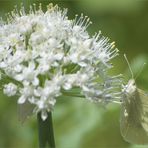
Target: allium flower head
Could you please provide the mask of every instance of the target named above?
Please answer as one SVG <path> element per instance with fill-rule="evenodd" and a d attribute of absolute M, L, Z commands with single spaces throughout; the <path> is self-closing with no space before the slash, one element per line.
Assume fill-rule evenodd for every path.
<path fill-rule="evenodd" d="M 3 85 L 3 92 L 8 96 L 14 96 L 18 97 L 18 104 L 25 104 L 26 102 L 34 105 L 34 110 L 36 113 L 41 112 L 43 121 L 47 118 L 47 112 L 52 110 L 56 102 L 61 96 L 78 97 L 82 97 L 95 102 L 107 102 L 113 99 L 118 99 L 120 93 L 118 89 L 120 86 L 120 76 L 109 76 L 107 72 L 112 66 L 110 62 L 111 59 L 118 55 L 118 50 L 114 48 L 114 43 L 108 43 L 109 39 L 102 36 L 100 32 L 91 37 L 86 30 L 91 23 L 88 18 L 81 15 L 80 17 L 76 16 L 74 20 L 69 20 L 67 16 L 67 9 L 62 10 L 57 6 L 49 5 L 47 11 L 43 12 L 41 8 L 37 9 L 31 6 L 29 14 L 25 14 L 23 6 L 20 11 L 15 10 L 8 16 L 8 21 L 0 24 L 0 68 L 2 77 L 1 82 Z M 3 81 L 3 79 L 7 80 L 9 81 Z M 76 92 L 78 93 L 71 93 Z"/>

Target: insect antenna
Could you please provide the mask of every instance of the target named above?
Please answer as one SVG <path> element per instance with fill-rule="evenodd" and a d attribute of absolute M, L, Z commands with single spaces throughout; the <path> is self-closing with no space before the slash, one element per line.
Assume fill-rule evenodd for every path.
<path fill-rule="evenodd" d="M 128 60 L 126 54 L 124 54 L 124 57 L 128 65 L 132 78 L 133 79 L 134 79 L 134 75 Z M 138 76 L 139 76 L 143 69 L 146 63 L 142 63 L 144 64 L 142 65 L 140 70 L 137 74 L 135 78 L 135 80 L 136 80 Z"/>
<path fill-rule="evenodd" d="M 143 69 L 146 64 L 147 63 L 143 63 L 143 65 L 142 65 L 140 70 L 137 74 L 135 78 L 136 81 L 137 78 L 141 73 Z"/>
<path fill-rule="evenodd" d="M 132 79 L 134 79 L 134 75 L 130 65 L 128 60 L 126 54 L 124 54 L 124 57 L 128 65 L 131 75 Z"/>

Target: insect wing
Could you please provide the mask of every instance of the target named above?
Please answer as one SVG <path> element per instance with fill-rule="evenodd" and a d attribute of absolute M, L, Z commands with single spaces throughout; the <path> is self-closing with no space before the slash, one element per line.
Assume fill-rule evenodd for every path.
<path fill-rule="evenodd" d="M 24 123 L 27 118 L 32 115 L 34 109 L 34 105 L 30 104 L 30 102 L 26 101 L 25 103 L 21 104 L 18 105 L 18 117 L 20 122 L 23 123 Z"/>
<path fill-rule="evenodd" d="M 142 107 L 141 118 L 141 122 L 144 129 L 147 133 L 148 135 L 148 94 L 147 94 L 142 90 L 138 89 L 139 95 L 141 99 Z"/>
<path fill-rule="evenodd" d="M 124 94 L 123 99 L 124 99 L 122 104 L 121 111 L 120 127 L 121 133 L 125 140 L 131 143 L 136 144 L 148 144 L 148 97 L 142 90 L 138 89 L 137 88 L 134 94 L 135 95 L 128 96 L 128 98 L 126 94 Z"/>

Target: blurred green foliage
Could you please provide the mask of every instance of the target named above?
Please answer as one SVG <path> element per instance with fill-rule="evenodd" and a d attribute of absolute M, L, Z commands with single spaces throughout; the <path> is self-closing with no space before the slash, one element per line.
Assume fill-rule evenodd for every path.
<path fill-rule="evenodd" d="M 83 14 L 89 16 L 93 24 L 88 29 L 91 35 L 100 30 L 102 31 L 103 35 L 110 37 L 111 41 L 116 41 L 116 45 L 120 52 L 120 57 L 116 58 L 113 62 L 116 66 L 112 72 L 115 74 L 120 73 L 125 73 L 125 80 L 127 80 L 131 77 L 125 60 L 122 53 L 126 53 L 128 58 L 131 63 L 131 66 L 135 75 L 140 71 L 144 62 L 148 63 L 148 1 L 140 0 L 78 0 L 76 1 L 72 0 L 66 1 L 58 0 L 60 1 L 40 0 L 0 0 L 0 15 L 5 18 L 5 13 L 10 12 L 14 8 L 14 4 L 19 6 L 23 2 L 27 10 L 29 9 L 29 5 L 33 3 L 42 3 L 44 9 L 46 5 L 51 2 L 58 5 L 69 9 L 68 14 L 70 18 L 74 18 L 75 14 Z M 62 99 L 58 101 L 53 113 L 54 121 L 54 126 L 57 148 L 145 148 L 148 146 L 140 146 L 132 145 L 124 141 L 120 133 L 120 105 L 112 104 L 103 107 L 97 104 L 93 104 L 85 100 L 75 99 L 68 98 L 70 99 Z M 31 117 L 25 124 L 21 125 L 18 120 L 17 115 L 17 111 L 16 98 L 6 98 L 1 92 L 0 97 L 0 148 L 33 148 L 38 147 L 37 122 L 35 116 Z M 148 90 L 148 65 L 145 66 L 136 81 L 139 87 L 145 90 Z"/>

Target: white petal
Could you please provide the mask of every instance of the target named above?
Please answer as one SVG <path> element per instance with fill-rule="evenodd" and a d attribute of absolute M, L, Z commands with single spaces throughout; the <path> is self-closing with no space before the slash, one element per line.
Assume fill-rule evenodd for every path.
<path fill-rule="evenodd" d="M 33 81 L 33 85 L 36 86 L 39 84 L 39 80 L 36 76 Z"/>
<path fill-rule="evenodd" d="M 54 106 L 56 102 L 56 99 L 50 99 L 49 102 L 50 105 Z"/>
<path fill-rule="evenodd" d="M 44 122 L 47 118 L 48 116 L 48 115 L 46 111 L 44 109 L 41 113 L 41 117 Z"/>
<path fill-rule="evenodd" d="M 15 76 L 15 79 L 19 81 L 22 81 L 24 78 L 22 74 L 19 74 Z"/>
<path fill-rule="evenodd" d="M 72 85 L 68 83 L 65 83 L 63 86 L 64 89 L 66 90 L 70 90 L 72 87 Z"/>
<path fill-rule="evenodd" d="M 27 99 L 23 96 L 21 96 L 18 100 L 18 104 L 23 104 L 26 100 Z"/>
<path fill-rule="evenodd" d="M 5 62 L 1 62 L 0 64 L 0 68 L 4 68 L 8 66 L 7 65 Z"/>

